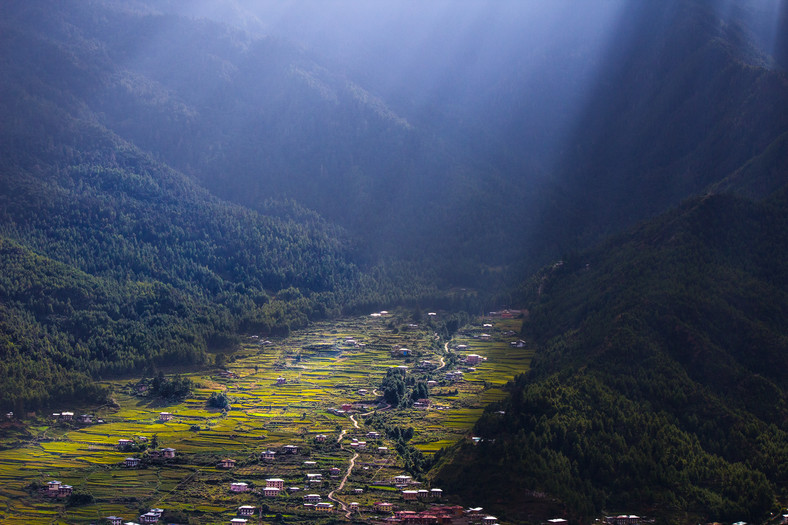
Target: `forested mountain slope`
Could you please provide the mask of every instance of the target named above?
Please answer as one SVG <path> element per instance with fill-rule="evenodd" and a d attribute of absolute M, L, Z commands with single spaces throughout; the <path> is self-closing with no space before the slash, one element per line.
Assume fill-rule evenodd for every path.
<path fill-rule="evenodd" d="M 263 212 L 266 199 L 292 199 L 347 229 L 374 254 L 428 258 L 431 265 L 444 264 L 447 253 L 461 253 L 464 260 L 498 265 L 516 246 L 503 240 L 506 233 L 484 228 L 494 220 L 493 207 L 507 206 L 514 214 L 525 189 L 475 161 L 434 134 L 417 128 L 356 82 L 324 66 L 314 55 L 280 38 L 262 37 L 202 19 L 158 13 L 154 2 L 150 10 L 126 8 L 108 1 L 88 4 L 38 1 L 13 5 L 5 22 L 5 45 L 8 72 L 27 86 L 55 91 L 82 104 L 102 126 L 161 161 L 195 179 L 220 197 Z M 444 267 L 459 274 L 457 263 Z M 514 220 L 507 229 L 517 229 Z"/>
<path fill-rule="evenodd" d="M 108 129 L 94 103 L 106 80 L 101 49 L 77 38 L 58 43 L 48 38 L 44 30 L 34 35 L 4 18 L 0 41 L 3 74 L 0 79 L 0 240 L 3 252 L 0 297 L 2 308 L 2 406 L 22 411 L 75 400 L 101 400 L 102 393 L 88 379 L 141 371 L 144 367 L 205 362 L 207 351 L 222 350 L 236 343 L 240 333 L 282 334 L 309 321 L 355 309 L 387 305 L 439 295 L 428 277 L 403 264 L 386 273 L 357 250 L 346 232 L 292 201 L 266 199 L 251 209 L 220 200 L 189 178 Z M 54 18 L 43 17 L 39 23 L 56 23 L 53 34 L 67 26 Z M 158 113 L 156 118 L 178 118 L 176 108 Z M 41 3 L 13 4 L 22 12 Z M 130 107 L 128 117 L 138 117 Z"/>
<path fill-rule="evenodd" d="M 628 3 L 617 27 L 583 113 L 556 170 L 557 181 L 543 208 L 546 227 L 535 233 L 535 244 L 559 254 L 590 245 L 607 235 L 654 215 L 726 179 L 723 187 L 760 198 L 786 184 L 784 146 L 788 122 L 788 81 L 767 50 L 757 44 L 757 28 L 748 23 L 748 11 L 762 6 L 756 2 L 741 2 L 726 8 L 718 2 L 707 0 Z"/>
<path fill-rule="evenodd" d="M 691 200 L 676 210 L 600 246 L 548 268 L 531 283 L 536 300 L 522 329 L 541 346 L 531 371 L 511 385 L 511 398 L 488 408 L 473 432 L 484 439 L 478 446 L 468 443 L 450 452 L 436 476 L 444 486 L 484 500 L 484 504 L 512 519 L 543 519 L 541 513 L 562 511 L 571 518 L 585 520 L 601 511 L 645 514 L 681 523 L 699 520 L 758 521 L 774 508 L 776 494 L 784 500 L 788 477 L 788 324 L 788 203 L 785 190 L 762 204 L 719 194 Z"/>

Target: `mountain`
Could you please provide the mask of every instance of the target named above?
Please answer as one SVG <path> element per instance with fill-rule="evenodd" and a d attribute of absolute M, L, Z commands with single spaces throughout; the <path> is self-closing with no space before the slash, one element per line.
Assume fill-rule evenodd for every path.
<path fill-rule="evenodd" d="M 18 80 L 57 91 L 82 105 L 105 128 L 160 161 L 190 177 L 221 198 L 264 213 L 267 199 L 292 200 L 347 230 L 374 260 L 379 257 L 428 259 L 428 266 L 442 265 L 447 272 L 473 277 L 482 265 L 501 265 L 516 246 L 505 240 L 506 232 L 516 230 L 514 221 L 501 232 L 484 227 L 494 220 L 493 208 L 502 206 L 517 214 L 524 189 L 430 131 L 416 126 L 354 80 L 322 63 L 319 56 L 282 38 L 252 34 L 220 23 L 160 11 L 142 1 L 131 8 L 110 2 L 80 3 L 34 2 L 14 5 L 5 23 L 8 70 Z M 469 268 L 445 262 L 447 255 L 460 255 Z"/>
<path fill-rule="evenodd" d="M 536 233 L 535 243 L 559 254 L 593 244 L 609 234 L 657 214 L 691 196 L 700 194 L 716 184 L 761 198 L 785 184 L 784 156 L 780 154 L 788 125 L 788 79 L 759 39 L 763 30 L 753 19 L 777 25 L 772 14 L 758 13 L 758 9 L 768 10 L 767 3 L 743 2 L 727 10 L 716 1 L 690 1 L 629 3 L 612 33 L 611 44 L 589 95 L 589 101 L 557 170 L 557 179 L 541 211 L 548 228 Z M 748 168 L 757 165 L 757 174 Z"/>
<path fill-rule="evenodd" d="M 605 243 L 544 270 L 531 284 L 536 299 L 522 331 L 540 346 L 531 371 L 511 385 L 509 399 L 489 407 L 472 432 L 483 439 L 477 446 L 468 442 L 449 452 L 436 476 L 442 486 L 455 490 L 512 519 L 533 521 L 560 512 L 581 522 L 603 511 L 646 514 L 666 522 L 762 520 L 775 508 L 776 495 L 784 499 L 788 468 L 788 381 L 788 332 L 784 320 L 788 310 L 788 202 L 786 189 L 762 203 L 722 194 L 690 200 L 677 209 Z"/>
<path fill-rule="evenodd" d="M 266 198 L 250 209 L 215 197 L 195 181 L 107 127 L 109 98 L 113 90 L 151 88 L 138 98 L 113 92 L 115 118 L 125 114 L 138 126 L 161 131 L 157 124 L 190 116 L 190 109 L 168 95 L 165 89 L 110 66 L 109 51 L 96 40 L 86 40 L 68 20 L 69 7 L 97 25 L 109 12 L 83 4 L 12 3 L 0 29 L 0 59 L 5 73 L 0 80 L 0 210 L 2 337 L 2 406 L 22 412 L 72 400 L 99 402 L 104 394 L 91 379 L 141 371 L 152 366 L 205 363 L 209 353 L 234 347 L 241 333 L 283 334 L 312 320 L 360 309 L 442 297 L 426 274 L 415 274 L 409 264 L 393 264 L 385 272 L 345 230 L 291 200 Z"/>

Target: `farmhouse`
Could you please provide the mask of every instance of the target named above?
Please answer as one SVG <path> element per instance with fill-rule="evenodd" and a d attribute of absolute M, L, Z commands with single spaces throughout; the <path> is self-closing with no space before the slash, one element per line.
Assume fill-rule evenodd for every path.
<path fill-rule="evenodd" d="M 72 412 L 62 412 L 60 415 L 60 419 L 62 420 L 69 421 L 73 419 L 74 413 Z"/>
<path fill-rule="evenodd" d="M 159 522 L 159 515 L 149 512 L 139 516 L 139 520 L 141 524 L 151 524 Z"/>
<path fill-rule="evenodd" d="M 73 487 L 69 485 L 60 485 L 57 492 L 57 497 L 67 497 L 71 495 L 73 491 Z"/>
<path fill-rule="evenodd" d="M 176 454 L 176 450 L 173 448 L 164 448 L 159 450 L 161 454 L 163 458 L 174 458 Z"/>
<path fill-rule="evenodd" d="M 172 420 L 173 416 L 173 414 L 168 412 L 160 412 L 159 416 L 159 420 L 163 422 L 166 422 Z"/>
<path fill-rule="evenodd" d="M 336 467 L 332 467 L 329 472 L 331 477 L 338 477 L 340 474 L 340 469 Z"/>
<path fill-rule="evenodd" d="M 234 468 L 236 464 L 236 460 L 230 458 L 226 458 L 221 460 L 218 464 L 218 468 L 222 468 L 227 469 Z"/>
<path fill-rule="evenodd" d="M 140 458 L 130 457 L 129 457 L 125 459 L 124 464 L 125 467 L 133 468 L 139 466 L 141 461 Z"/>
<path fill-rule="evenodd" d="M 351 502 L 350 504 L 350 508 L 351 512 L 357 512 L 359 509 L 359 503 L 357 502 Z"/>
<path fill-rule="evenodd" d="M 286 378 L 282 377 L 278 377 L 276 381 L 277 386 L 278 385 L 282 385 L 286 384 L 287 381 Z"/>
<path fill-rule="evenodd" d="M 388 502 L 377 502 L 373 504 L 374 511 L 384 513 L 389 513 L 393 511 L 393 504 Z"/>
<path fill-rule="evenodd" d="M 242 506 L 238 507 L 237 514 L 240 516 L 251 516 L 255 513 L 256 507 L 247 505 Z"/>
<path fill-rule="evenodd" d="M 278 496 L 281 489 L 277 487 L 271 486 L 266 486 L 263 490 L 263 495 L 266 497 L 274 497 Z"/>
<path fill-rule="evenodd" d="M 120 449 L 133 445 L 133 440 L 124 438 L 122 438 L 118 440 L 118 445 L 116 446 Z"/>
<path fill-rule="evenodd" d="M 330 503 L 326 502 L 322 502 L 315 504 L 315 509 L 319 511 L 326 512 L 332 512 L 334 507 L 334 505 Z"/>
<path fill-rule="evenodd" d="M 264 452 L 263 452 L 261 456 L 263 460 L 271 461 L 275 459 L 276 452 L 268 450 Z"/>
<path fill-rule="evenodd" d="M 61 486 L 61 482 L 54 480 L 49 482 L 48 483 L 48 492 L 49 492 L 51 496 L 54 492 L 55 496 Z"/>
<path fill-rule="evenodd" d="M 442 497 L 443 493 L 442 489 L 438 488 L 432 488 L 430 492 L 432 499 L 436 500 L 440 500 Z"/>
<path fill-rule="evenodd" d="M 640 523 L 641 519 L 639 516 L 633 515 L 620 515 L 616 516 L 608 516 L 605 518 L 605 522 L 611 525 L 636 525 Z"/>
<path fill-rule="evenodd" d="M 109 522 L 110 525 L 121 525 L 123 520 L 123 518 L 122 517 L 118 517 L 113 515 L 114 516 L 109 516 L 104 519 Z"/>
<path fill-rule="evenodd" d="M 430 493 L 428 490 L 424 489 L 419 489 L 417 492 L 417 496 L 419 500 L 426 500 L 430 498 Z"/>
<path fill-rule="evenodd" d="M 324 443 L 326 440 L 327 436 L 324 434 L 319 434 L 315 436 L 314 440 L 318 443 Z"/>
<path fill-rule="evenodd" d="M 79 416 L 78 421 L 81 423 L 88 424 L 92 423 L 92 420 L 93 416 L 88 414 L 84 414 Z"/>
<path fill-rule="evenodd" d="M 292 445 L 285 445 L 283 448 L 283 452 L 286 454 L 297 454 L 299 449 L 298 446 Z"/>
<path fill-rule="evenodd" d="M 548 523 L 552 525 L 567 525 L 569 521 L 565 520 L 567 519 L 559 518 L 548 519 Z"/>
<path fill-rule="evenodd" d="M 487 516 L 482 518 L 482 525 L 496 525 L 498 521 L 496 517 L 492 516 Z"/>
<path fill-rule="evenodd" d="M 244 492 L 248 492 L 249 488 L 248 484 L 244 482 L 232 482 L 230 486 L 231 493 L 232 492 L 240 493 Z"/>
<path fill-rule="evenodd" d="M 418 491 L 414 490 L 403 490 L 401 494 L 402 494 L 403 499 L 406 501 L 414 501 L 418 499 Z"/>
<path fill-rule="evenodd" d="M 230 524 L 233 525 L 243 525 L 247 523 L 249 521 L 248 520 L 241 518 L 234 518 L 230 520 Z"/>
<path fill-rule="evenodd" d="M 367 433 L 366 437 L 370 439 L 376 439 L 380 438 L 380 434 L 378 432 L 374 431 L 371 431 Z"/>
<path fill-rule="evenodd" d="M 388 454 L 388 448 L 389 447 L 381 446 L 377 448 L 378 453 L 381 454 Z"/>
<path fill-rule="evenodd" d="M 279 478 L 272 478 L 264 480 L 266 481 L 266 487 L 276 488 L 281 490 L 284 489 L 284 480 Z"/>
<path fill-rule="evenodd" d="M 317 494 L 308 494 L 303 497 L 304 503 L 309 503 L 313 504 L 318 503 L 322 500 L 321 496 Z"/>
<path fill-rule="evenodd" d="M 485 359 L 481 356 L 476 354 L 469 354 L 465 359 L 466 364 L 470 365 L 474 365 L 479 363 L 483 361 Z"/>
<path fill-rule="evenodd" d="M 407 475 L 399 475 L 394 478 L 394 484 L 397 485 L 402 485 L 411 483 L 412 479 L 412 477 Z"/>

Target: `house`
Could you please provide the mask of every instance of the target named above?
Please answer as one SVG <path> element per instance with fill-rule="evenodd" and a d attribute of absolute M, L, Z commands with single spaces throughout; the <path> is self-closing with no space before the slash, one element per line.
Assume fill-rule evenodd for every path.
<path fill-rule="evenodd" d="M 130 468 L 138 467 L 139 466 L 141 461 L 140 458 L 131 457 L 127 457 L 124 462 L 124 466 Z"/>
<path fill-rule="evenodd" d="M 51 496 L 52 494 L 56 495 L 61 485 L 61 482 L 57 481 L 51 481 L 47 483 L 48 487 L 48 492 L 49 492 Z"/>
<path fill-rule="evenodd" d="M 380 434 L 378 432 L 374 431 L 371 431 L 367 433 L 366 437 L 369 439 L 376 439 L 380 438 Z"/>
<path fill-rule="evenodd" d="M 168 412 L 160 412 L 159 416 L 159 420 L 163 422 L 165 422 L 169 421 L 173 418 L 173 414 Z"/>
<path fill-rule="evenodd" d="M 337 477 L 339 476 L 341 472 L 339 468 L 335 467 L 332 467 L 329 471 L 331 477 Z"/>
<path fill-rule="evenodd" d="M 353 512 L 358 512 L 359 508 L 359 503 L 357 502 L 351 502 L 350 505 L 350 511 Z"/>
<path fill-rule="evenodd" d="M 121 525 L 123 521 L 123 517 L 119 517 L 112 515 L 114 516 L 109 516 L 104 519 L 109 522 L 110 525 Z"/>
<path fill-rule="evenodd" d="M 266 487 L 270 487 L 275 488 L 282 490 L 284 489 L 284 480 L 279 478 L 271 478 L 265 480 L 266 482 Z"/>
<path fill-rule="evenodd" d="M 417 400 L 413 403 L 414 408 L 429 408 L 431 401 L 426 398 L 422 398 Z"/>
<path fill-rule="evenodd" d="M 66 421 L 70 421 L 73 419 L 74 413 L 72 412 L 62 412 L 60 415 L 60 419 Z"/>
<path fill-rule="evenodd" d="M 133 440 L 124 438 L 118 439 L 118 443 L 117 448 L 122 449 L 128 446 L 130 446 L 134 444 Z"/>
<path fill-rule="evenodd" d="M 560 518 L 554 518 L 548 520 L 548 523 L 552 525 L 568 525 L 568 521 L 566 519 Z"/>
<path fill-rule="evenodd" d="M 287 381 L 286 378 L 282 377 L 278 377 L 276 381 L 276 384 L 279 385 L 285 385 Z"/>
<path fill-rule="evenodd" d="M 605 518 L 605 522 L 611 525 L 636 525 L 640 523 L 641 519 L 639 516 L 633 515 L 620 515 L 616 516 L 609 516 Z"/>
<path fill-rule="evenodd" d="M 139 516 L 139 520 L 141 524 L 151 524 L 159 522 L 160 515 L 152 512 L 148 512 Z"/>
<path fill-rule="evenodd" d="M 361 494 L 365 491 L 364 490 L 363 488 L 354 488 L 353 492 L 355 493 L 353 494 Z"/>
<path fill-rule="evenodd" d="M 315 510 L 325 512 L 332 512 L 334 507 L 334 505 L 330 503 L 326 502 L 321 502 L 316 504 L 315 505 Z"/>
<path fill-rule="evenodd" d="M 236 464 L 236 460 L 228 458 L 225 458 L 218 463 L 218 468 L 222 468 L 227 469 L 234 468 Z"/>
<path fill-rule="evenodd" d="M 418 499 L 418 491 L 414 490 L 404 490 L 400 493 L 405 501 L 414 501 Z"/>
<path fill-rule="evenodd" d="M 417 496 L 419 500 L 426 500 L 430 498 L 430 491 L 425 489 L 419 489 L 417 492 Z"/>
<path fill-rule="evenodd" d="M 316 481 L 318 482 L 322 482 L 322 474 L 318 473 L 307 473 L 306 475 L 307 481 L 311 483 L 312 482 Z"/>
<path fill-rule="evenodd" d="M 497 525 L 498 521 L 496 517 L 492 516 L 487 516 L 482 518 L 482 525 Z"/>
<path fill-rule="evenodd" d="M 440 500 L 442 497 L 443 493 L 442 489 L 436 488 L 434 488 L 430 490 L 430 492 L 431 498 L 435 500 Z"/>
<path fill-rule="evenodd" d="M 469 354 L 465 359 L 465 363 L 469 365 L 474 365 L 480 363 L 483 359 L 480 355 L 476 354 Z"/>
<path fill-rule="evenodd" d="M 303 497 L 304 504 L 305 503 L 309 503 L 313 504 L 321 502 L 322 499 L 320 495 L 316 494 L 308 494 Z"/>
<path fill-rule="evenodd" d="M 394 478 L 394 484 L 397 485 L 402 485 L 411 483 L 412 479 L 412 477 L 407 475 L 399 475 Z"/>
<path fill-rule="evenodd" d="M 340 408 L 344 411 L 346 412 L 352 410 L 353 407 L 352 404 L 346 403 L 344 404 L 342 404 Z"/>
<path fill-rule="evenodd" d="M 491 335 L 486 333 L 482 333 L 481 335 L 480 333 L 479 339 L 483 341 L 490 341 L 492 337 L 491 336 Z"/>
<path fill-rule="evenodd" d="M 79 416 L 78 420 L 79 422 L 84 424 L 88 424 L 92 423 L 92 420 L 93 416 L 88 414 L 83 414 Z"/>
<path fill-rule="evenodd" d="M 233 525 L 243 525 L 249 522 L 248 521 L 248 520 L 241 518 L 234 518 L 230 520 L 230 524 Z"/>
<path fill-rule="evenodd" d="M 323 443 L 326 441 L 327 437 L 325 434 L 319 434 L 315 436 L 314 440 L 318 443 Z"/>
<path fill-rule="evenodd" d="M 275 458 L 276 452 L 268 450 L 264 452 L 263 452 L 261 456 L 262 459 L 268 461 L 273 461 Z"/>
<path fill-rule="evenodd" d="M 297 454 L 299 449 L 298 446 L 292 445 L 285 445 L 283 448 L 283 452 L 286 454 Z"/>
<path fill-rule="evenodd" d="M 263 493 L 264 497 L 276 497 L 278 496 L 281 489 L 277 487 L 270 486 L 266 486 L 263 490 Z"/>
<path fill-rule="evenodd" d="M 60 485 L 57 492 L 57 497 L 67 497 L 71 495 L 73 491 L 73 487 L 69 485 Z"/>
<path fill-rule="evenodd" d="M 391 513 L 393 510 L 393 504 L 388 502 L 375 502 L 373 506 L 374 511 L 382 513 Z"/>
<path fill-rule="evenodd" d="M 173 448 L 164 448 L 159 450 L 161 454 L 163 458 L 174 458 L 176 454 L 176 450 Z"/>
<path fill-rule="evenodd" d="M 244 492 L 248 492 L 249 488 L 248 484 L 244 482 L 232 482 L 230 486 L 231 493 L 232 492 L 240 493 Z"/>
<path fill-rule="evenodd" d="M 238 507 L 237 514 L 240 516 L 251 516 L 255 513 L 256 507 L 247 505 L 242 506 Z"/>
<path fill-rule="evenodd" d="M 381 454 L 388 454 L 388 448 L 389 447 L 381 446 L 377 448 L 378 453 Z"/>

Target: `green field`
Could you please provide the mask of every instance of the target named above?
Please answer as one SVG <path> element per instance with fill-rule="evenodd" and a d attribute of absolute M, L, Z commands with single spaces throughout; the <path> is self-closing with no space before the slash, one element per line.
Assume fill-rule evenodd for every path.
<path fill-rule="evenodd" d="M 4 523 L 91 523 L 113 514 L 130 521 L 153 507 L 176 513 L 168 518 L 203 524 L 229 522 L 239 505 L 252 505 L 264 511 L 263 523 L 274 523 L 277 515 L 287 515 L 287 523 L 315 523 L 345 517 L 343 512 L 325 516 L 303 506 L 303 494 L 314 493 L 324 498 L 339 486 L 341 477 L 330 477 L 329 468 L 338 467 L 343 477 L 355 452 L 360 455 L 343 489 L 334 495 L 343 502 L 358 502 L 365 517 L 374 501 L 390 501 L 401 508 L 423 508 L 424 503 L 403 505 L 398 490 L 391 486 L 392 477 L 404 473 L 405 462 L 395 451 L 395 442 L 385 435 L 369 440 L 364 420 L 375 412 L 386 425 L 414 428 L 414 435 L 407 443 L 427 456 L 466 437 L 486 405 L 505 396 L 502 385 L 529 366 L 532 350 L 510 347 L 520 322 L 499 320 L 485 330 L 493 336 L 489 342 L 477 339 L 480 326 L 469 326 L 446 345 L 427 330 L 391 330 L 405 321 L 393 315 L 386 317 L 362 317 L 316 324 L 287 338 L 260 345 L 264 338 L 250 338 L 228 361 L 226 378 L 217 369 L 188 373 L 195 386 L 189 398 L 167 405 L 135 394 L 136 380 L 111 382 L 117 407 L 62 407 L 78 414 L 90 413 L 104 422 L 85 425 L 46 417 L 4 424 L 0 444 L 0 520 Z M 408 375 L 438 382 L 431 390 L 430 408 L 388 408 L 376 390 L 389 367 L 408 365 Z M 65 498 L 48 498 L 42 489 L 52 479 L 68 484 L 92 501 L 69 507 Z M 119 451 L 118 439 L 132 439 L 138 445 L 176 448 L 175 459 L 154 458 L 148 450 Z M 229 411 L 208 408 L 206 402 L 212 392 L 224 392 L 232 399 Z M 268 499 L 258 492 L 269 478 L 283 478 L 285 491 Z M 487 358 L 471 372 L 457 359 L 473 352 Z M 448 366 L 431 372 L 417 368 L 423 359 L 437 363 L 443 358 Z M 348 414 L 334 414 L 329 410 L 353 403 L 356 429 Z M 230 482 L 245 481 L 254 490 L 238 494 L 230 491 Z M 463 381 L 447 381 L 445 373 L 459 368 L 466 371 Z M 415 355 L 405 358 L 390 355 L 394 347 L 408 347 Z M 122 462 L 129 456 L 143 459 L 140 468 L 126 468 Z M 236 467 L 226 470 L 216 467 L 223 458 L 235 459 Z M 307 484 L 306 473 L 322 473 L 322 483 Z M 264 461 L 259 457 L 266 449 L 278 452 L 274 461 Z M 300 446 L 298 454 L 284 454 L 284 445 Z M 367 448 L 351 447 L 352 438 L 369 442 Z M 159 413 L 165 411 L 175 416 L 168 422 L 159 421 Z M 318 433 L 328 436 L 323 444 L 314 441 Z M 378 453 L 377 446 L 388 446 L 388 454 Z M 460 354 L 455 350 L 459 344 L 468 346 Z M 336 442 L 342 430 L 346 431 L 341 443 Z M 354 338 L 361 346 L 344 342 Z"/>

